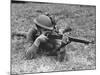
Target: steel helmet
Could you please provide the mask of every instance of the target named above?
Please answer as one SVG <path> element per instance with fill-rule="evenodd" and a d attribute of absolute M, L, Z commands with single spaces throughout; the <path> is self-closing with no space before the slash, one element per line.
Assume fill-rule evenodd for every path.
<path fill-rule="evenodd" d="M 37 25 L 41 27 L 49 30 L 53 30 L 53 26 L 54 27 L 52 23 L 50 18 L 48 16 L 44 15 L 42 15 L 38 16 L 38 17 L 34 19 L 34 21 Z"/>

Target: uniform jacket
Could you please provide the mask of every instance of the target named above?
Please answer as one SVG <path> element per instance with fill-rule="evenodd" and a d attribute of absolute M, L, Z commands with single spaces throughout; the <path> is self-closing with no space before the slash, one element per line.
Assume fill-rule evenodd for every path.
<path fill-rule="evenodd" d="M 39 30 L 38 30 L 35 28 L 34 28 L 30 30 L 28 36 L 28 42 L 31 42 L 32 44 L 32 46 L 30 47 L 36 48 L 34 46 L 38 47 L 35 49 L 38 49 L 38 52 L 44 51 L 42 52 L 46 51 L 44 52 L 51 52 L 56 50 L 61 44 L 61 40 L 49 38 L 43 34 L 40 33 Z M 35 50 L 34 48 L 33 50 Z"/>

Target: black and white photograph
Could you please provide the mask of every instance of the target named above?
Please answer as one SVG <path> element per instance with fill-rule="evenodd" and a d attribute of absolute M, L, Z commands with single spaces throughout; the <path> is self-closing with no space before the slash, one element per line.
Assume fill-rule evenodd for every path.
<path fill-rule="evenodd" d="M 10 68 L 11 75 L 17 75 L 31 74 L 42 73 L 61 72 L 76 71 L 91 70 L 95 70 L 96 68 L 96 6 L 94 5 L 89 5 L 62 3 L 43 2 L 31 1 L 11 0 L 11 8 L 10 6 L 11 13 L 10 17 L 11 17 L 11 55 L 10 60 L 11 58 L 10 65 L 11 63 Z"/>

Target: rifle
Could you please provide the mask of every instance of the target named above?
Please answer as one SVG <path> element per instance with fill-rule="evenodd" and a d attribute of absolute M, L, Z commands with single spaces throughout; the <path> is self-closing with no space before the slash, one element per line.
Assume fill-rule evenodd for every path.
<path fill-rule="evenodd" d="M 82 43 L 86 45 L 90 44 L 94 44 L 94 41 L 92 41 L 80 39 L 75 38 L 68 36 L 67 39 L 68 37 L 68 41 L 66 43 L 62 42 L 61 46 L 57 49 L 59 50 L 63 47 L 71 43 L 71 42 L 75 42 Z M 59 34 L 58 32 L 52 31 L 51 33 L 47 33 L 46 36 L 51 39 L 61 39 L 62 41 L 63 35 L 64 34 Z M 68 32 L 69 32 L 73 29 L 65 29 L 63 32 L 63 33 Z"/>
<path fill-rule="evenodd" d="M 70 42 L 76 42 L 83 43 L 87 45 L 91 43 L 92 44 L 94 44 L 94 41 L 90 41 L 86 40 L 78 39 L 70 37 L 68 37 Z"/>
<path fill-rule="evenodd" d="M 47 32 L 45 35 L 50 39 L 62 39 L 63 35 L 60 34 L 56 32 L 52 31 L 53 32 Z"/>
<path fill-rule="evenodd" d="M 60 51 L 59 50 L 72 42 L 76 42 L 86 44 L 84 45 L 94 44 L 94 41 L 91 41 L 79 39 L 70 37 L 68 37 L 68 39 L 69 41 L 65 43 L 62 42 L 61 46 L 56 50 Z"/>

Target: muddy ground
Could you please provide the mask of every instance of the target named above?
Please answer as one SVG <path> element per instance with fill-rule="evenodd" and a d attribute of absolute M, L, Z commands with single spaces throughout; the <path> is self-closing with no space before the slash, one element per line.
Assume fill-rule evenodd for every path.
<path fill-rule="evenodd" d="M 93 40 L 95 40 L 96 20 L 96 7 L 94 6 L 73 5 L 65 4 L 45 4 L 29 3 L 21 4 L 12 3 L 11 8 L 11 34 L 14 32 L 23 33 L 27 34 L 30 28 L 35 26 L 33 20 L 36 17 L 40 14 L 46 12 L 48 12 L 54 16 L 57 23 L 58 28 L 65 28 L 68 26 L 69 26 L 74 30 L 68 35 L 70 36 L 82 39 Z M 77 43 L 73 42 L 68 45 L 64 48 L 62 48 L 66 50 L 66 59 L 62 62 L 56 61 L 53 56 L 46 56 L 38 57 L 37 59 L 27 60 L 24 59 L 25 51 L 26 50 L 29 48 L 27 43 L 23 43 L 26 39 L 22 37 L 14 36 L 16 37 L 11 38 L 11 72 L 15 74 L 16 73 L 20 74 L 25 73 L 30 73 L 43 72 L 60 71 L 67 71 L 84 70 L 92 70 L 96 68 L 96 53 L 95 44 L 93 44 L 85 45 L 81 43 Z"/>

